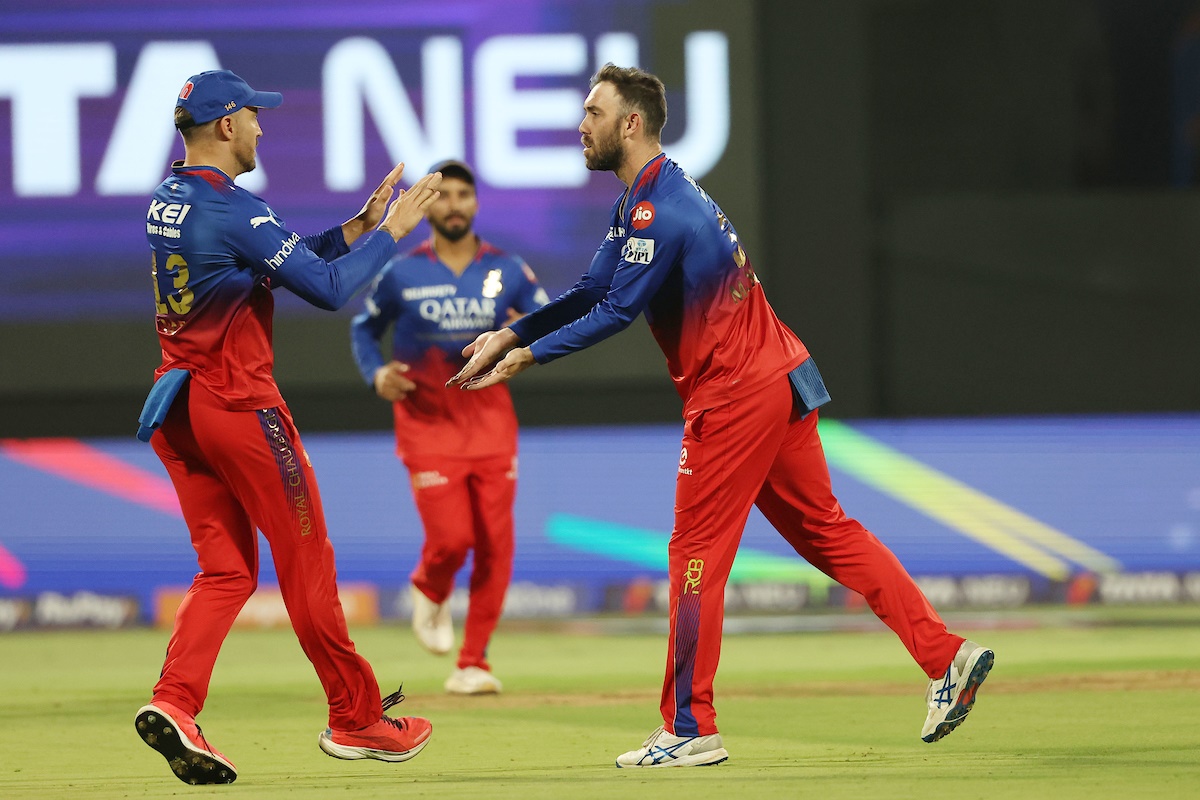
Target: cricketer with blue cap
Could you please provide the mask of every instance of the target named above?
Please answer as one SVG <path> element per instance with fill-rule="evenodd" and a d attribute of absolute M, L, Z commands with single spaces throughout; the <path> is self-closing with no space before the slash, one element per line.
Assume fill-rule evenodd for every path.
<path fill-rule="evenodd" d="M 353 217 L 321 232 L 301 237 L 260 197 L 234 181 L 256 168 L 260 109 L 280 106 L 280 93 L 256 91 L 231 71 L 217 69 L 190 76 L 178 95 L 174 115 L 185 152 L 153 194 L 145 214 L 153 304 L 162 360 L 139 421 L 138 438 L 151 444 L 172 479 L 200 567 L 175 618 L 165 660 L 149 702 L 135 714 L 135 728 L 146 744 L 165 758 L 175 776 L 189 785 L 228 784 L 237 779 L 237 766 L 212 745 L 195 721 L 207 702 L 212 671 L 222 643 L 259 581 L 258 530 L 269 541 L 280 591 L 302 650 L 312 663 L 324 689 L 329 711 L 316 740 L 322 751 L 336 758 L 403 762 L 422 752 L 433 726 L 423 717 L 393 717 L 384 713 L 404 696 L 382 696 L 372 667 L 355 649 L 338 595 L 334 555 L 312 466 L 273 374 L 273 292 L 286 289 L 319 309 L 339 309 L 378 275 L 439 195 L 440 174 L 427 175 L 397 193 L 404 165 L 396 165 Z"/>
<path fill-rule="evenodd" d="M 190 127 L 207 123 L 233 113 L 244 107 L 251 107 L 272 109 L 282 105 L 282 94 L 277 92 L 259 92 L 250 87 L 248 83 L 230 70 L 210 70 L 191 76 L 183 86 L 176 102 L 176 108 L 185 110 L 190 119 L 176 115 L 176 126 L 181 130 Z"/>

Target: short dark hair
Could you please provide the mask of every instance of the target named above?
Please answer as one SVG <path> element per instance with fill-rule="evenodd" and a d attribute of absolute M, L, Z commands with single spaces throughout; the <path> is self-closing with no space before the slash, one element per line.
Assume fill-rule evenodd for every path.
<path fill-rule="evenodd" d="M 636 110 L 643 118 L 647 135 L 657 141 L 667 120 L 667 107 L 664 84 L 657 76 L 636 67 L 618 67 L 609 61 L 593 75 L 590 84 L 590 89 L 602 82 L 612 83 L 623 102 L 622 110 L 625 114 Z"/>
<path fill-rule="evenodd" d="M 429 170 L 432 172 L 440 172 L 444 178 L 455 178 L 463 181 L 475 188 L 476 183 L 475 176 L 471 167 L 461 160 L 453 159 L 447 159 L 436 164 Z"/>
<path fill-rule="evenodd" d="M 191 114 L 187 109 L 177 106 L 174 110 L 174 123 L 176 128 L 182 135 L 185 141 L 190 141 L 198 127 Z"/>

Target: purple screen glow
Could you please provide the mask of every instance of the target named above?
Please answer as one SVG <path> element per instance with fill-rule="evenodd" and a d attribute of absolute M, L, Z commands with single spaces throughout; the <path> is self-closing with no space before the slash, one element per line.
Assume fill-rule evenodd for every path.
<path fill-rule="evenodd" d="M 611 174 L 591 174 L 584 168 L 577 133 L 589 76 L 603 63 L 638 64 L 665 75 L 671 112 L 663 147 L 699 180 L 721 162 L 728 150 L 731 128 L 728 35 L 712 27 L 668 28 L 662 18 L 688 18 L 689 1 L 639 0 L 632 2 L 366 2 L 332 5 L 314 2 L 212 3 L 186 8 L 113 0 L 87 2 L 17 0 L 0 9 L 0 321 L 139 318 L 151 312 L 149 264 L 142 222 L 149 196 L 183 149 L 170 121 L 174 99 L 187 76 L 208 68 L 231 68 L 257 88 L 283 92 L 283 107 L 263 113 L 258 169 L 238 181 L 265 198 L 292 229 L 307 235 L 351 217 L 394 162 L 404 161 L 412 178 L 445 157 L 465 158 L 477 169 L 481 210 L 476 227 L 486 239 L 527 259 L 552 295 L 569 287 L 585 269 L 606 228 L 608 210 L 623 187 Z M 298 313 L 303 303 L 283 302 L 282 313 Z M 415 245 L 426 232 L 422 227 L 408 241 Z"/>

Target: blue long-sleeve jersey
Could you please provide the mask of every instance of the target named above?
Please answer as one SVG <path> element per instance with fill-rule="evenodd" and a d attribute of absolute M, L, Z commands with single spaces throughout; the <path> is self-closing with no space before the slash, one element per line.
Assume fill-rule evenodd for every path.
<path fill-rule="evenodd" d="M 306 238 L 288 230 L 283 222 L 262 199 L 236 184 L 219 169 L 203 166 L 176 166 L 154 193 L 146 216 L 146 234 L 151 250 L 157 328 L 164 361 L 155 374 L 182 367 L 234 411 L 278 406 L 283 402 L 273 377 L 272 321 L 273 309 L 272 287 L 283 286 L 314 305 L 327 309 L 340 308 L 375 276 L 394 252 L 394 241 L 388 233 L 376 231 L 351 253 L 338 226 Z"/>
<path fill-rule="evenodd" d="M 747 395 L 798 366 L 809 357 L 805 346 L 775 315 L 731 222 L 703 189 L 674 162 L 661 153 L 642 167 L 630 188 L 613 205 L 608 235 L 596 251 L 587 274 L 571 289 L 541 309 L 509 326 L 541 364 L 587 347 L 623 330 L 642 312 L 665 356 L 678 392 L 689 407 L 713 407 Z"/>
<path fill-rule="evenodd" d="M 408 376 L 418 387 L 394 407 L 398 451 L 403 455 L 483 456 L 516 452 L 517 423 L 507 386 L 498 386 L 474 393 L 447 388 L 444 383 L 466 363 L 460 351 L 481 333 L 495 329 L 516 315 L 526 314 L 542 306 L 548 299 L 531 269 L 520 259 L 481 241 L 474 259 L 459 276 L 441 261 L 429 241 L 390 262 L 375 282 L 366 299 L 366 310 L 354 318 L 351 327 L 352 351 L 365 382 L 372 385 L 376 370 L 386 363 L 379 344 L 392 325 L 391 357 L 408 365 Z"/>

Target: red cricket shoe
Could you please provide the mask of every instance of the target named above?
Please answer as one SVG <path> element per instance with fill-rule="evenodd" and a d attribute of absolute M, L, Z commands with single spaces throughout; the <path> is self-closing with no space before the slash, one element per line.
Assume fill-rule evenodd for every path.
<path fill-rule="evenodd" d="M 139 709 L 135 718 L 135 727 L 140 737 L 151 747 L 164 756 L 175 775 L 182 781 L 191 785 L 226 784 L 234 782 L 237 776 L 236 766 L 208 743 L 194 718 L 172 704 L 156 701 Z"/>
<path fill-rule="evenodd" d="M 431 737 L 432 725 L 429 720 L 418 717 L 392 718 L 384 715 L 378 722 L 356 731 L 346 731 L 327 728 L 319 735 L 319 747 L 327 754 L 336 758 L 349 760 L 362 759 L 374 759 L 389 762 L 403 762 L 416 756 L 426 745 Z M 382 700 L 384 711 L 404 699 L 403 693 L 399 691 Z"/>

